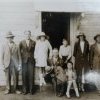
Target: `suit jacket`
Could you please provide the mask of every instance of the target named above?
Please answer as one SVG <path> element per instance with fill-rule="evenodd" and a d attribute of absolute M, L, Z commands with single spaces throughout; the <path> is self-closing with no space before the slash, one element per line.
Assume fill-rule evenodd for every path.
<path fill-rule="evenodd" d="M 11 56 L 16 68 L 20 67 L 18 66 L 22 64 L 21 61 L 20 51 L 18 46 L 13 42 L 12 51 L 12 52 L 11 54 L 10 48 L 8 42 L 4 43 L 1 47 L 1 61 L 3 66 L 4 64 L 4 68 L 8 68 L 10 63 L 11 58 Z"/>
<path fill-rule="evenodd" d="M 88 62 L 89 58 L 89 45 L 88 41 L 85 40 L 84 49 L 83 53 L 82 53 L 80 45 L 80 41 L 76 42 L 74 46 L 74 51 L 73 55 L 75 58 L 75 68 L 78 70 L 82 69 L 83 67 L 86 68 L 89 66 L 89 60 Z"/>
<path fill-rule="evenodd" d="M 93 68 L 95 70 L 100 71 L 100 51 L 97 46 L 97 43 L 96 43 L 92 45 L 90 49 L 90 54 L 89 58 L 90 64 Z"/>
<path fill-rule="evenodd" d="M 34 41 L 30 39 L 29 44 L 29 48 L 27 45 L 26 40 L 21 41 L 19 46 L 20 48 L 20 49 L 22 60 L 23 63 L 26 63 L 28 60 L 29 59 L 32 61 L 30 62 L 34 62 L 34 53 L 35 45 L 35 41 Z"/>

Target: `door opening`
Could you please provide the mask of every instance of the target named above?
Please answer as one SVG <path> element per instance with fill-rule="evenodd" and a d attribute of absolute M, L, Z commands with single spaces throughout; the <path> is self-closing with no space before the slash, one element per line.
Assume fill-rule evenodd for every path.
<path fill-rule="evenodd" d="M 65 38 L 69 41 L 68 42 L 70 41 L 70 13 L 65 13 L 51 12 L 42 12 L 42 31 L 46 33 L 46 35 L 48 35 L 50 37 L 49 40 L 53 48 L 59 48 L 62 43 L 62 39 Z"/>

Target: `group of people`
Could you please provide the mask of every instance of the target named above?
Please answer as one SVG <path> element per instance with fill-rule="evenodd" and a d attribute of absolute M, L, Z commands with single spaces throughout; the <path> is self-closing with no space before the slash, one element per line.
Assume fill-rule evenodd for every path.
<path fill-rule="evenodd" d="M 55 48 L 52 49 L 52 47 L 47 37 L 44 32 L 42 32 L 37 36 L 37 40 L 35 41 L 31 39 L 31 31 L 25 31 L 25 36 L 26 34 L 27 38 L 19 43 L 19 45 L 16 44 L 13 40 L 15 36 L 11 33 L 13 32 L 8 32 L 6 36 L 7 42 L 3 43 L 2 48 L 1 46 L 2 52 L 1 53 L 2 65 L 5 73 L 6 79 L 6 89 L 5 94 L 7 94 L 11 93 L 11 77 L 13 76 L 14 93 L 19 93 L 18 88 L 18 74 L 21 69 L 22 73 L 22 92 L 23 94 L 27 94 L 28 93 L 33 94 L 33 90 L 34 90 L 33 86 L 34 80 L 34 71 L 36 66 L 39 70 L 38 76 L 40 81 L 40 88 L 43 84 L 47 84 L 49 82 L 56 84 L 56 92 L 57 96 L 63 96 L 65 91 L 68 98 L 70 98 L 70 91 L 72 84 L 75 91 L 77 97 L 80 97 L 79 92 L 80 91 L 85 91 L 84 86 L 86 80 L 85 79 L 85 75 L 88 71 L 90 69 L 96 71 L 98 74 L 100 71 L 100 34 L 98 34 L 94 37 L 95 43 L 91 47 L 88 42 L 84 33 L 80 32 L 77 36 L 78 42 L 77 40 L 74 46 L 74 50 L 72 54 L 72 50 L 70 45 L 69 45 L 67 40 L 65 39 L 62 40 L 62 44 L 59 49 Z M 100 87 L 98 82 L 95 83 L 97 84 L 95 84 L 99 92 L 100 92 Z M 72 60 L 72 56 L 75 60 L 75 64 L 73 64 Z M 67 87 L 66 85 L 67 83 Z"/>

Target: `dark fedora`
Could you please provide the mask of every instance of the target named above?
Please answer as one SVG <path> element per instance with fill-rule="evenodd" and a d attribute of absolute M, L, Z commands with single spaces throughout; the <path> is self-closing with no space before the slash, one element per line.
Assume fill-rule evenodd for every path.
<path fill-rule="evenodd" d="M 83 32 L 80 32 L 77 36 L 78 39 L 80 36 L 83 36 L 85 39 L 86 37 Z"/>
<path fill-rule="evenodd" d="M 94 36 L 94 40 L 96 40 L 97 37 L 100 36 L 100 34 L 96 34 L 98 35 Z"/>

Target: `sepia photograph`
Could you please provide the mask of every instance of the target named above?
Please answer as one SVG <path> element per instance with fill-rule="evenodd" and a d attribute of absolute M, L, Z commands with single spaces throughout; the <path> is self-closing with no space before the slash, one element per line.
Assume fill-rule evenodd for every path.
<path fill-rule="evenodd" d="M 100 20 L 100 0 L 0 0 L 0 100 L 70 100 L 100 100 Z"/>

